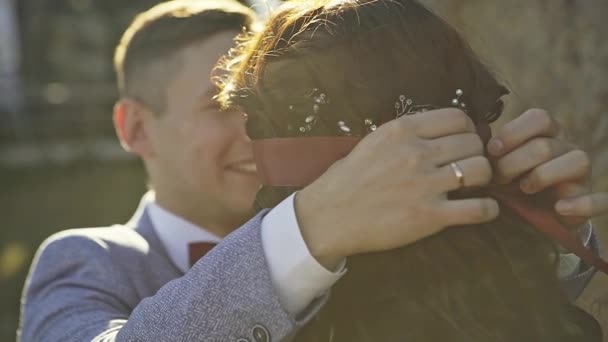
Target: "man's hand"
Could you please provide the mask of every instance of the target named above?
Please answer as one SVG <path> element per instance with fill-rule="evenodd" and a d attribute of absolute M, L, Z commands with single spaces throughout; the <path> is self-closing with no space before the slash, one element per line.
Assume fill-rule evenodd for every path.
<path fill-rule="evenodd" d="M 385 124 L 364 138 L 348 156 L 336 163 L 318 179 L 297 194 L 295 204 L 297 217 L 304 238 L 312 254 L 327 268 L 334 269 L 338 262 L 349 255 L 391 249 L 412 243 L 440 231 L 449 226 L 480 223 L 492 220 L 500 213 L 497 203 L 490 198 L 447 200 L 447 193 L 460 187 L 459 181 L 449 164 L 455 161 L 464 173 L 465 187 L 487 185 L 492 178 L 491 166 L 484 156 L 484 146 L 475 130 L 475 126 L 466 114 L 456 109 L 441 109 L 418 115 L 405 116 Z"/>
<path fill-rule="evenodd" d="M 562 137 L 563 129 L 546 111 L 539 109 L 531 109 L 501 128 L 489 142 L 487 147 L 494 164 L 495 179 L 501 183 L 507 183 L 517 179 L 523 192 L 531 194 L 549 192 L 555 202 L 555 208 L 558 213 L 568 218 L 568 223 L 573 224 L 580 223 L 592 217 L 608 213 L 608 193 L 602 192 L 592 193 L 590 189 L 590 181 L 591 165 L 589 155 L 567 141 Z"/>

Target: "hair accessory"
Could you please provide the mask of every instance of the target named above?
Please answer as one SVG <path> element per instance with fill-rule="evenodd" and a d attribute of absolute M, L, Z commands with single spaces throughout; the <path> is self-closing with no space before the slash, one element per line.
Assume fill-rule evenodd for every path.
<path fill-rule="evenodd" d="M 304 123 L 300 123 L 298 130 L 301 133 L 306 133 L 312 131 L 313 127 L 318 121 L 318 115 L 322 105 L 330 103 L 328 98 L 326 94 L 322 92 L 317 88 L 314 88 L 309 96 L 312 98 L 313 102 L 311 110 L 307 108 L 303 122 Z M 294 105 L 290 105 L 289 110 L 293 112 L 295 109 Z"/>
<path fill-rule="evenodd" d="M 320 113 L 324 105 L 330 104 L 331 102 L 327 94 L 318 88 L 314 88 L 311 92 L 309 96 L 312 100 L 312 105 L 305 105 L 306 108 L 302 110 L 291 104 L 288 108 L 290 112 L 295 112 L 301 120 L 296 126 L 299 133 L 305 135 L 313 130 L 316 123 L 319 121 Z M 351 136 L 353 133 L 353 129 L 342 120 L 337 122 L 338 133 L 343 136 Z M 365 119 L 365 126 L 368 132 L 374 131 L 377 127 L 371 119 Z"/>
<path fill-rule="evenodd" d="M 452 105 L 461 109 L 466 112 L 466 105 L 461 99 L 464 93 L 462 89 L 457 89 L 456 92 L 456 96 L 453 100 L 452 98 Z"/>
<path fill-rule="evenodd" d="M 322 109 L 324 105 L 330 104 L 330 100 L 326 93 L 318 88 L 314 88 L 308 96 L 312 101 L 301 109 L 293 105 L 289 105 L 288 110 L 296 114 L 293 118 L 295 119 L 294 123 L 289 125 L 289 130 L 296 129 L 296 133 L 300 135 L 308 135 L 319 121 Z M 364 119 L 362 123 L 355 123 L 353 127 L 342 120 L 336 122 L 339 135 L 343 136 L 360 135 L 368 134 L 376 130 L 379 124 L 369 117 Z M 395 103 L 396 118 L 406 115 L 410 115 L 440 108 L 434 105 L 416 105 L 413 100 L 405 95 L 400 95 Z M 451 104 L 456 107 L 466 111 L 466 104 L 460 99 L 464 94 L 463 89 L 457 89 L 455 93 L 456 97 L 452 99 Z"/>
<path fill-rule="evenodd" d="M 343 121 L 338 121 L 337 124 L 339 129 L 342 134 L 343 135 L 350 136 L 352 131 L 350 127 L 346 125 L 347 124 Z"/>
<path fill-rule="evenodd" d="M 377 129 L 377 125 L 374 123 L 372 119 L 367 118 L 364 120 L 364 124 L 367 129 L 367 132 L 370 133 L 376 130 Z"/>
<path fill-rule="evenodd" d="M 404 95 L 400 95 L 397 102 L 395 102 L 396 118 L 398 118 L 404 115 L 410 115 L 415 114 L 421 112 L 425 112 L 429 110 L 437 109 L 437 107 L 432 105 L 414 105 L 412 99 L 408 98 Z"/>

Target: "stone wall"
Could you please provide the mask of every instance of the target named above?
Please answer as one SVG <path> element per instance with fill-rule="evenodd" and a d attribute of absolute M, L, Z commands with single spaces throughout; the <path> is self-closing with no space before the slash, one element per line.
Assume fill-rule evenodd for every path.
<path fill-rule="evenodd" d="M 608 2 L 604 0 L 512 0 L 508 1 L 494 0 L 422 0 L 430 7 L 438 12 L 461 31 L 486 63 L 491 66 L 510 88 L 513 94 L 509 96 L 506 117 L 512 117 L 531 107 L 539 107 L 547 109 L 563 122 L 576 142 L 593 155 L 595 186 L 608 191 L 608 80 L 608 31 L 605 23 L 608 12 Z"/>

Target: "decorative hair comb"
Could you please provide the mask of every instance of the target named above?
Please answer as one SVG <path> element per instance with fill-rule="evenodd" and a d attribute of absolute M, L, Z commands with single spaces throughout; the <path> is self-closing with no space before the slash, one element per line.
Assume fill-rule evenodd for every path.
<path fill-rule="evenodd" d="M 395 104 L 396 118 L 406 115 L 412 115 L 417 113 L 424 112 L 431 110 L 437 109 L 438 107 L 431 105 L 415 105 L 412 99 L 406 97 L 406 95 L 400 95 L 397 102 Z"/>
<path fill-rule="evenodd" d="M 297 108 L 293 104 L 288 107 L 289 111 L 295 113 L 301 113 L 299 121 L 297 124 L 297 132 L 301 135 L 306 135 L 313 130 L 316 124 L 319 120 L 319 114 L 323 106 L 332 103 L 326 93 L 315 87 L 308 95 L 313 102 L 303 107 L 305 108 Z M 337 133 L 343 136 L 351 136 L 353 133 L 353 129 L 343 120 L 341 120 L 336 122 Z M 363 125 L 367 134 L 377 129 L 377 126 L 370 117 L 363 120 Z M 294 130 L 291 126 L 288 130 Z"/>
<path fill-rule="evenodd" d="M 309 96 L 312 100 L 312 105 L 308 108 L 305 109 L 306 114 L 303 121 L 298 128 L 299 133 L 305 133 L 310 132 L 318 121 L 318 116 L 321 106 L 330 103 L 330 102 L 325 93 L 320 91 L 318 88 L 314 88 Z M 289 109 L 290 113 L 291 112 L 295 111 L 295 106 L 290 104 Z"/>
<path fill-rule="evenodd" d="M 308 133 L 313 131 L 315 126 L 319 120 L 320 111 L 324 105 L 330 104 L 330 100 L 326 93 L 318 88 L 314 88 L 308 95 L 312 101 L 309 105 L 305 105 L 304 108 L 297 108 L 293 105 L 289 105 L 289 111 L 300 113 L 296 128 L 291 125 L 288 129 L 292 131 L 297 128 L 297 134 L 306 136 Z M 416 105 L 413 100 L 405 95 L 400 95 L 394 105 L 396 113 L 396 118 L 406 115 L 410 115 L 440 108 L 437 106 L 428 104 L 420 105 Z M 340 120 L 336 122 L 337 133 L 342 136 L 350 136 L 357 132 L 371 133 L 376 130 L 379 124 L 370 118 L 365 118 L 362 123 L 356 124 L 354 127 L 363 127 L 359 129 L 353 129 L 352 123 L 348 123 L 344 120 Z M 451 103 L 453 106 L 466 111 L 466 105 L 461 99 L 464 93 L 462 89 L 457 89 L 455 93 L 456 97 L 452 99 Z"/>

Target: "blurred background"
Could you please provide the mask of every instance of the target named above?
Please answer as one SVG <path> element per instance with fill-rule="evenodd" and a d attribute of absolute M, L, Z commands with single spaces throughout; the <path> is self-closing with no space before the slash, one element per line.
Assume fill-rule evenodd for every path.
<path fill-rule="evenodd" d="M 3 222 L 0 237 L 0 341 L 14 341 L 18 318 L 20 293 L 32 258 L 41 241 L 54 232 L 68 228 L 108 225 L 127 221 L 145 190 L 145 175 L 139 162 L 121 150 L 113 131 L 111 119 L 112 107 L 117 95 L 112 65 L 113 50 L 121 34 L 136 14 L 161 1 L 75 0 L 0 0 L 0 213 Z M 548 109 L 567 127 L 573 140 L 591 154 L 594 162 L 594 188 L 608 191 L 608 33 L 604 22 L 608 14 L 608 0 L 422 0 L 462 31 L 479 54 L 511 88 L 505 119 L 521 113 L 525 108 L 540 107 Z M 603 321 L 604 301 L 608 301 L 608 281 L 598 275 L 581 299 L 581 304 Z M 594 223 L 604 245 L 608 247 L 608 220 L 599 217 Z"/>

